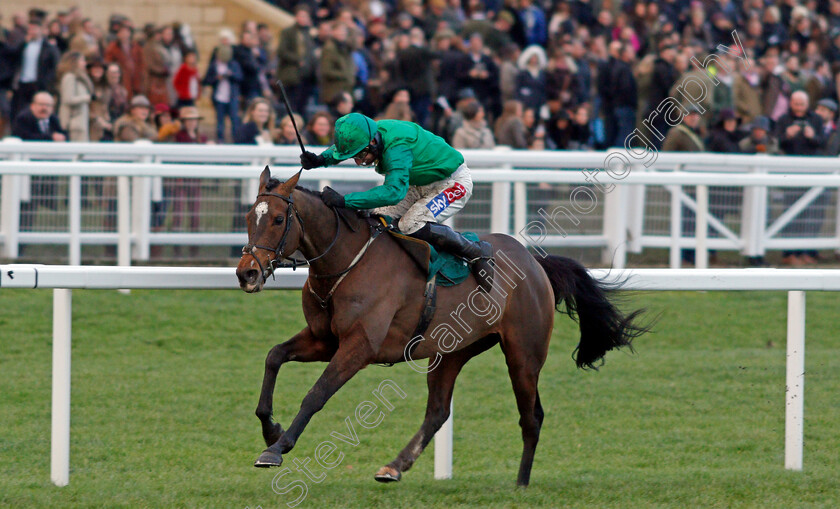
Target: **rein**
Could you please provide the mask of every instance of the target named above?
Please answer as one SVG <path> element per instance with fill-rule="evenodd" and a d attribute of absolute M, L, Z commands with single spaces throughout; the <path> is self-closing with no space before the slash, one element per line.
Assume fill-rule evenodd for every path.
<path fill-rule="evenodd" d="M 306 235 L 303 220 L 294 205 L 294 201 L 291 195 L 287 197 L 273 192 L 258 193 L 258 198 L 264 196 L 280 198 L 288 204 L 283 235 L 275 248 L 264 246 L 249 242 L 242 249 L 243 255 L 251 255 L 260 268 L 262 276 L 265 280 L 270 274 L 274 280 L 274 273 L 277 268 L 291 268 L 295 270 L 298 265 L 308 265 L 328 254 L 337 242 L 340 232 L 340 223 L 342 218 L 353 232 L 357 231 L 350 226 L 348 220 L 340 215 L 336 207 L 331 207 L 335 218 L 335 235 L 328 247 L 319 255 L 312 258 L 300 260 L 291 257 L 287 257 L 291 264 L 283 263 L 283 252 L 291 226 L 292 216 L 296 217 L 301 229 L 301 239 Z M 345 270 L 331 274 L 321 275 L 310 272 L 310 277 L 317 279 L 339 278 L 334 284 L 325 298 L 321 299 L 309 285 L 309 291 L 317 300 L 322 308 L 326 308 L 329 301 L 341 282 L 360 261 L 373 241 L 378 237 L 382 230 L 372 226 L 370 237 Z M 264 267 L 256 254 L 256 249 L 263 249 L 274 253 L 274 258 L 269 260 L 268 267 Z"/>

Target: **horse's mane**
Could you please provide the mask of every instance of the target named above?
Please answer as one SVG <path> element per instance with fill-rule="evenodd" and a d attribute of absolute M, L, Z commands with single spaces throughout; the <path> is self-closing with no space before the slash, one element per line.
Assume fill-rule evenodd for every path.
<path fill-rule="evenodd" d="M 279 186 L 284 183 L 278 179 L 271 177 L 266 185 L 266 191 L 271 191 Z M 296 186 L 295 189 L 303 192 L 307 194 L 322 198 L 322 193 L 317 191 L 312 190 L 301 186 Z"/>
<path fill-rule="evenodd" d="M 295 189 L 309 195 L 314 196 L 322 200 L 323 201 L 322 192 L 317 191 L 313 190 L 300 186 L 295 186 Z M 276 188 L 284 182 L 272 177 L 266 185 L 266 191 L 271 191 Z M 353 210 L 352 212 L 358 217 L 364 217 L 363 211 Z M 342 209 L 345 210 L 352 210 L 350 209 Z"/>

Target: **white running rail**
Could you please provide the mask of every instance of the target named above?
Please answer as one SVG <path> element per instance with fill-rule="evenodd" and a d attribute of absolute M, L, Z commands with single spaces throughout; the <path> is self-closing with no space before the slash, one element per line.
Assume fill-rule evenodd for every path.
<path fill-rule="evenodd" d="M 697 268 L 705 268 L 707 249 L 737 250 L 745 256 L 762 257 L 767 250 L 832 249 L 840 252 L 840 207 L 830 204 L 825 195 L 840 186 L 838 158 L 750 155 L 650 153 L 636 160 L 623 151 L 598 152 L 467 150 L 463 151 L 476 183 L 491 185 L 491 216 L 479 228 L 512 235 L 535 247 L 602 247 L 603 261 L 623 269 L 628 252 L 638 253 L 647 248 L 669 248 L 671 268 L 680 267 L 680 249 L 697 248 Z M 23 142 L 9 137 L 0 142 L 0 175 L 3 179 L 0 200 L 0 255 L 11 260 L 17 258 L 19 244 L 67 244 L 71 264 L 79 259 L 82 244 L 117 244 L 120 265 L 149 258 L 149 245 L 239 245 L 246 241 L 241 231 L 162 233 L 150 228 L 151 201 L 160 201 L 161 178 L 231 179 L 244 182 L 239 200 L 250 201 L 256 178 L 264 164 L 271 164 L 276 176 L 291 175 L 299 169 L 299 149 L 294 146 L 202 146 L 170 144 L 70 143 Z M 21 203 L 31 203 L 30 177 L 69 176 L 67 200 L 69 210 L 66 231 L 20 231 Z M 84 177 L 118 177 L 119 224 L 115 231 L 88 231 L 79 229 L 82 199 L 80 181 Z M 590 210 L 584 197 L 579 209 L 570 195 L 545 203 L 548 228 L 529 220 L 529 208 L 539 203 L 528 190 L 528 184 L 584 186 L 589 190 L 598 190 L 596 182 L 612 191 L 594 193 L 604 207 Z M 322 185 L 336 182 L 377 183 L 382 177 L 347 164 L 305 172 L 303 177 Z M 831 231 L 784 233 L 816 211 Z M 727 198 L 728 213 L 739 215 L 727 223 L 714 188 L 743 188 L 743 197 Z M 682 231 L 684 207 L 696 212 L 698 228 L 695 237 Z M 622 154 L 628 164 L 618 171 L 613 164 L 607 172 L 604 165 L 613 154 Z M 801 188 L 805 193 L 799 197 L 795 191 L 780 198 L 779 188 Z M 664 192 L 671 196 L 670 203 L 658 203 L 651 194 Z M 587 233 L 578 221 L 592 211 Z M 696 198 L 686 191 L 685 186 L 697 186 Z M 785 207 L 784 213 L 775 218 L 771 210 Z M 653 228 L 645 223 L 649 218 L 660 226 Z M 652 212 L 651 203 L 665 210 Z"/>
<path fill-rule="evenodd" d="M 51 480 L 59 487 L 69 484 L 70 407 L 70 386 L 72 289 L 239 289 L 233 268 L 69 266 L 19 265 L 0 265 L 0 290 L 7 288 L 54 288 Z M 641 291 L 747 291 L 768 290 L 788 292 L 785 460 L 785 469 L 802 470 L 803 442 L 805 316 L 805 291 L 840 291 L 840 270 L 752 269 L 631 269 L 619 272 L 596 269 L 590 271 L 595 278 L 609 280 L 627 278 L 623 289 Z M 435 478 L 443 479 L 452 477 L 452 421 L 450 417 L 435 439 Z M 278 269 L 275 279 L 266 285 L 266 289 L 300 289 L 308 276 L 307 270 Z"/>

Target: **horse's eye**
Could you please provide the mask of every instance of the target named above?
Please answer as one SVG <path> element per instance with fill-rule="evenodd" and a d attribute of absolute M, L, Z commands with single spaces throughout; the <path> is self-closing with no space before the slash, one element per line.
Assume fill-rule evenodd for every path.
<path fill-rule="evenodd" d="M 285 218 L 282 216 L 277 216 L 274 221 L 275 226 L 276 225 L 278 225 L 282 224 Z"/>

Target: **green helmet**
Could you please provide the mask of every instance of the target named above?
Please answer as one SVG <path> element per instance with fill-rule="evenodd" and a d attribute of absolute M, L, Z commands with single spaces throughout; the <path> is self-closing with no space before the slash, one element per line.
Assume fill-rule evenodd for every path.
<path fill-rule="evenodd" d="M 376 122 L 370 118 L 360 113 L 350 113 L 338 119 L 335 124 L 335 151 L 333 156 L 336 160 L 341 161 L 353 157 L 367 147 L 377 131 Z"/>

